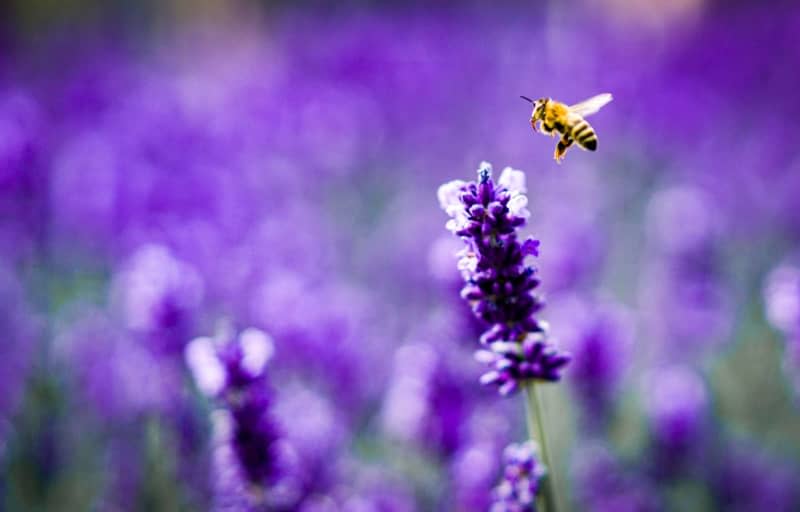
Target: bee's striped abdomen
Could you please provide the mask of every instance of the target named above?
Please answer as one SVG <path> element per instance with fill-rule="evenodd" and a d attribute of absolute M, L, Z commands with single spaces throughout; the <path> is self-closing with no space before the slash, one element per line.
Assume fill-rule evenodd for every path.
<path fill-rule="evenodd" d="M 572 127 L 572 137 L 579 145 L 588 150 L 595 151 L 597 147 L 597 137 L 595 131 L 583 118 Z"/>

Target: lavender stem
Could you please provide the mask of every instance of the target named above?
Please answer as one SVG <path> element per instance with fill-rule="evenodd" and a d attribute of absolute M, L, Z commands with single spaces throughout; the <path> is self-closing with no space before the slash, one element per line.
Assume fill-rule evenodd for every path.
<path fill-rule="evenodd" d="M 553 466 L 551 464 L 547 447 L 547 443 L 539 394 L 534 380 L 530 380 L 524 384 L 526 400 L 526 417 L 529 436 L 539 444 L 542 461 L 547 469 L 547 474 L 542 478 L 541 491 L 538 498 L 538 509 L 545 512 L 557 512 L 557 500 Z"/>

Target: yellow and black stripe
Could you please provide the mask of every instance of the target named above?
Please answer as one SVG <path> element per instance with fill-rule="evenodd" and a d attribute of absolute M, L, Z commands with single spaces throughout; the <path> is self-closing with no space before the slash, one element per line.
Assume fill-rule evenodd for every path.
<path fill-rule="evenodd" d="M 595 131 L 587 121 L 582 119 L 574 125 L 571 133 L 572 137 L 579 145 L 588 150 L 593 151 L 597 150 L 597 137 Z"/>

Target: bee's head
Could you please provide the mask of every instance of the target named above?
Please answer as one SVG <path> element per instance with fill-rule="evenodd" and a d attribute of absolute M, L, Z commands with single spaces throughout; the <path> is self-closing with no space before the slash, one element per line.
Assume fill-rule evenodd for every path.
<path fill-rule="evenodd" d="M 524 96 L 520 96 L 524 99 L 529 102 L 533 105 L 532 119 L 534 122 L 540 120 L 544 118 L 545 106 L 549 98 L 542 98 L 535 100 L 529 98 Z"/>
<path fill-rule="evenodd" d="M 541 98 L 533 102 L 533 112 L 532 116 L 537 120 L 544 119 L 545 109 L 546 105 L 550 98 Z"/>

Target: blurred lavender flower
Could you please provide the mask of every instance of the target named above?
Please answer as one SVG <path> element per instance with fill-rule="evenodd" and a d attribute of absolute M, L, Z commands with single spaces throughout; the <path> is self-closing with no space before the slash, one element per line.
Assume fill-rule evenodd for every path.
<path fill-rule="evenodd" d="M 626 471 L 606 446 L 598 443 L 591 443 L 579 447 L 573 464 L 574 486 L 581 509 L 593 512 L 658 512 L 664 509 L 654 489 L 636 473 Z"/>
<path fill-rule="evenodd" d="M 459 446 L 462 440 L 464 423 L 472 407 L 462 382 L 447 366 L 444 360 L 431 345 L 419 343 L 405 345 L 399 348 L 395 354 L 394 372 L 389 385 L 382 412 L 383 428 L 392 437 L 409 442 L 415 442 L 444 454 L 452 454 Z"/>
<path fill-rule="evenodd" d="M 129 328 L 147 336 L 154 351 L 172 356 L 181 353 L 191 334 L 192 323 L 203 296 L 203 281 L 197 272 L 189 265 L 179 260 L 165 247 L 157 245 L 146 245 L 137 250 L 115 279 L 113 286 L 114 299 L 119 302 L 125 322 Z"/>
<path fill-rule="evenodd" d="M 773 270 L 768 276 L 764 290 L 764 298 L 767 318 L 772 326 L 782 332 L 785 337 L 785 344 L 783 364 L 784 371 L 791 383 L 796 397 L 800 398 L 800 267 L 788 263 L 784 263 Z"/>
<path fill-rule="evenodd" d="M 87 417 L 96 421 L 99 431 L 93 433 L 102 443 L 93 440 L 105 460 L 105 470 L 108 477 L 103 499 L 108 502 L 102 509 L 115 510 L 114 506 L 127 508 L 145 493 L 148 487 L 147 456 L 144 452 L 146 443 L 145 425 L 158 423 L 164 426 L 185 424 L 184 414 L 186 407 L 183 398 L 183 369 L 173 361 L 155 354 L 129 331 L 123 327 L 106 311 L 89 308 L 74 314 L 75 319 L 59 327 L 52 346 L 56 359 L 62 366 L 71 370 L 69 388 L 74 394 L 71 401 L 71 409 L 77 417 Z M 194 492 L 205 488 L 205 472 L 209 467 L 198 458 L 191 459 L 197 446 L 186 446 L 193 439 L 182 435 L 177 439 L 176 448 L 186 454 L 186 459 L 180 461 L 183 483 Z M 159 455 L 171 461 L 172 453 Z"/>
<path fill-rule="evenodd" d="M 157 357 L 143 346 L 125 330 L 115 323 L 102 311 L 91 310 L 81 314 L 77 321 L 62 329 L 55 341 L 55 348 L 64 361 L 73 369 L 80 392 L 86 404 L 104 419 L 121 423 L 128 422 L 145 413 L 163 410 L 179 395 L 181 376 L 177 368 L 168 361 Z"/>
<path fill-rule="evenodd" d="M 348 283 L 310 281 L 307 276 L 298 271 L 286 270 L 273 274 L 271 280 L 265 280 L 252 300 L 254 304 L 252 316 L 271 333 L 275 340 L 278 362 L 275 367 L 291 368 L 320 389 L 326 391 L 339 408 L 357 409 L 380 394 L 389 369 L 384 361 L 391 344 L 384 325 L 374 331 L 366 327 L 375 324 L 375 311 L 378 305 L 369 302 L 369 295 L 367 291 Z"/>
<path fill-rule="evenodd" d="M 656 453 L 655 460 L 657 473 L 669 475 L 686 463 L 688 457 L 700 457 L 704 441 L 708 404 L 708 399 L 705 385 L 701 378 L 690 369 L 678 366 L 655 369 L 646 377 L 647 387 L 646 412 L 649 419 L 654 440 Z"/>
<path fill-rule="evenodd" d="M 415 512 L 418 508 L 410 486 L 390 470 L 385 467 L 350 459 L 346 459 L 338 462 L 337 484 L 326 492 L 315 493 L 304 500 L 302 504 L 294 510 L 302 512 Z"/>
<path fill-rule="evenodd" d="M 515 411 L 514 404 L 509 401 L 490 400 L 476 406 L 464 423 L 464 439 L 458 451 L 451 456 L 449 468 L 451 490 L 450 495 L 454 510 L 461 512 L 476 510 L 488 510 L 493 498 L 491 491 L 502 472 L 501 461 L 497 455 L 509 444 L 513 430 L 508 419 Z"/>
<path fill-rule="evenodd" d="M 92 254 L 108 254 L 112 239 L 121 235 L 120 216 L 116 210 L 121 209 L 118 188 L 121 180 L 119 145 L 112 137 L 113 129 L 107 131 L 92 131 L 74 134 L 55 149 L 49 164 L 49 208 L 51 212 L 52 234 L 52 243 L 57 244 L 64 256 L 87 247 Z M 135 173 L 131 173 L 131 179 L 142 179 Z"/>
<path fill-rule="evenodd" d="M 34 163 L 34 159 L 41 143 L 38 139 L 41 117 L 40 107 L 31 94 L 22 89 L 0 91 L 0 185 L 0 191 L 4 192 L 15 186 L 31 185 L 30 180 L 34 177 L 30 173 L 30 166 Z"/>
<path fill-rule="evenodd" d="M 296 503 L 309 494 L 330 487 L 336 480 L 335 467 L 330 462 L 339 458 L 348 446 L 352 433 L 348 428 L 347 417 L 335 405 L 331 398 L 297 380 L 283 381 L 272 410 L 272 415 L 282 435 L 279 448 L 283 474 L 278 487 L 271 492 L 279 491 L 282 495 L 281 502 Z"/>
<path fill-rule="evenodd" d="M 0 87 L 0 259 L 15 263 L 26 257 L 30 257 L 42 234 L 42 215 L 45 180 L 41 161 L 44 144 L 43 116 L 40 106 L 31 93 L 22 88 L 5 89 Z"/>
<path fill-rule="evenodd" d="M 650 200 L 646 211 L 648 234 L 658 251 L 668 255 L 687 256 L 712 246 L 719 235 L 720 227 L 719 213 L 706 193 L 696 185 L 682 185 L 663 189 L 656 192 Z"/>
<path fill-rule="evenodd" d="M 721 234 L 719 215 L 708 196 L 698 187 L 686 185 L 658 191 L 650 200 L 647 211 L 648 235 L 653 253 L 647 261 L 641 291 L 642 306 L 647 324 L 647 331 L 659 341 L 660 359 L 684 364 L 698 355 L 704 355 L 727 339 L 732 328 L 733 308 L 730 293 L 725 284 L 718 259 Z"/>
<path fill-rule="evenodd" d="M 242 331 L 234 337 L 224 331 L 217 341 L 210 338 L 196 338 L 186 346 L 186 360 L 199 388 L 206 394 L 219 400 L 223 408 L 218 414 L 215 429 L 220 444 L 215 452 L 215 460 L 219 489 L 217 493 L 218 509 L 229 510 L 233 503 L 246 503 L 250 507 L 243 510 L 260 510 L 266 508 L 273 498 L 268 491 L 280 478 L 278 446 L 279 435 L 271 415 L 272 398 L 265 371 L 267 361 L 272 357 L 273 347 L 271 339 L 261 331 L 250 328 Z"/>
<path fill-rule="evenodd" d="M 539 480 L 546 474 L 546 470 L 539 460 L 538 445 L 530 440 L 523 443 L 508 445 L 504 451 L 503 456 L 504 469 L 501 482 L 494 488 L 493 495 L 494 502 L 490 508 L 491 512 L 536 512 L 536 497 L 539 487 Z"/>
<path fill-rule="evenodd" d="M 487 510 L 491 503 L 492 495 L 486 490 L 490 489 L 500 469 L 496 455 L 500 449 L 498 445 L 490 441 L 468 442 L 454 457 L 450 469 L 452 477 L 453 497 L 453 507 L 455 511 Z"/>
<path fill-rule="evenodd" d="M 633 321 L 628 311 L 618 304 L 602 300 L 586 301 L 571 296 L 552 305 L 551 318 L 561 326 L 560 341 L 574 356 L 570 369 L 570 382 L 584 409 L 584 422 L 591 430 L 607 421 L 614 396 L 625 369 L 629 366 L 633 337 Z"/>
<path fill-rule="evenodd" d="M 558 201 L 547 201 L 547 207 L 538 213 L 535 219 L 531 219 L 531 225 L 537 236 L 547 248 L 538 258 L 540 272 L 547 276 L 546 287 L 547 293 L 554 297 L 564 290 L 575 290 L 596 280 L 606 264 L 606 256 L 614 247 L 610 230 L 613 226 L 601 217 L 607 208 L 613 188 L 597 170 L 596 166 L 581 166 L 575 162 L 569 173 L 542 173 L 537 180 L 537 197 L 546 198 L 558 197 Z"/>
<path fill-rule="evenodd" d="M 539 284 L 534 268 L 524 264 L 525 257 L 537 255 L 539 242 L 530 238 L 521 243 L 517 240 L 517 230 L 524 225 L 528 216 L 524 173 L 508 168 L 504 170 L 496 186 L 491 177 L 491 165 L 483 161 L 478 172 L 478 182 L 453 181 L 441 186 L 438 192 L 440 206 L 452 219 L 446 224 L 449 230 L 463 239 L 467 246 L 461 251 L 458 265 L 466 282 L 460 295 L 472 305 L 473 312 L 490 326 L 481 337 L 481 343 L 489 349 L 478 352 L 477 356 L 480 361 L 490 365 L 491 370 L 481 378 L 482 383 L 497 385 L 501 394 L 507 395 L 517 390 L 521 382 L 528 379 L 558 380 L 565 365 L 569 362 L 570 356 L 557 350 L 548 339 L 546 326 L 533 316 L 544 306 L 533 291 Z"/>
<path fill-rule="evenodd" d="M 796 511 L 800 505 L 800 481 L 798 468 L 779 459 L 773 458 L 753 447 L 742 444 L 726 451 L 714 479 L 714 486 L 717 496 L 717 505 L 719 509 L 734 512 L 742 512 L 756 510 L 783 512 Z"/>
<path fill-rule="evenodd" d="M 0 455 L 3 451 L 5 435 L 8 421 L 17 408 L 22 395 L 26 380 L 32 364 L 37 345 L 37 335 L 38 327 L 36 318 L 28 308 L 23 290 L 13 273 L 0 262 L 0 327 L 3 333 L 3 338 L 0 342 L 0 356 L 3 362 L 0 372 Z"/>

